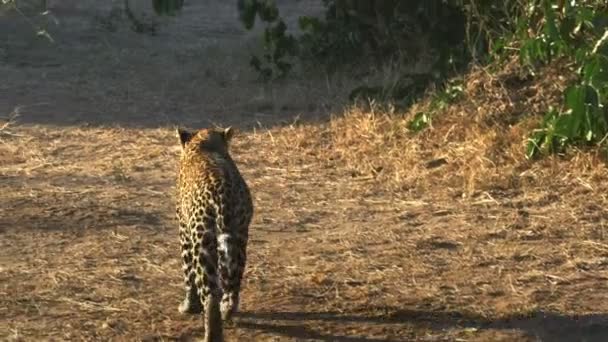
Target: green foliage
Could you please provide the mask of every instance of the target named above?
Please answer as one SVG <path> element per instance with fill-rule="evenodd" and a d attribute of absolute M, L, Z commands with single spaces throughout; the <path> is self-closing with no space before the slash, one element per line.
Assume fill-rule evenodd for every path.
<path fill-rule="evenodd" d="M 264 22 L 271 23 L 277 21 L 279 18 L 279 12 L 275 2 L 271 0 L 238 0 L 237 5 L 240 20 L 248 30 L 254 28 L 256 16 L 259 16 L 260 20 Z"/>
<path fill-rule="evenodd" d="M 529 158 L 536 156 L 539 152 L 545 153 L 562 152 L 566 146 L 572 144 L 584 145 L 604 141 L 608 132 L 608 115 L 606 98 L 608 94 L 608 59 L 604 56 L 597 56 L 592 61 L 587 63 L 582 69 L 588 72 L 584 74 L 581 82 L 571 86 L 566 90 L 564 102 L 564 110 L 560 112 L 554 109 L 549 110 L 545 116 L 541 128 L 534 132 L 527 145 L 527 154 Z"/>
<path fill-rule="evenodd" d="M 262 80 L 267 81 L 283 77 L 291 70 L 292 66 L 289 59 L 297 53 L 297 44 L 295 38 L 287 33 L 287 27 L 283 20 L 280 18 L 278 8 L 274 0 L 238 0 L 237 5 L 239 13 L 239 17 L 246 29 L 250 29 L 254 28 L 256 17 L 266 24 L 262 38 L 263 48 L 263 52 L 262 56 L 252 56 L 250 60 L 250 64 L 259 74 Z"/>
<path fill-rule="evenodd" d="M 157 15 L 164 16 L 175 16 L 182 8 L 185 0 L 152 0 L 154 10 Z"/>
<path fill-rule="evenodd" d="M 290 35 L 286 34 L 287 25 L 280 19 L 273 23 L 267 26 L 264 31 L 263 38 L 263 43 L 264 51 L 262 57 L 254 56 L 251 57 L 250 64 L 260 75 L 263 80 L 266 81 L 283 77 L 291 70 L 292 65 L 287 59 L 294 55 L 297 48 L 295 39 Z"/>
<path fill-rule="evenodd" d="M 380 86 L 359 86 L 352 90 L 349 95 L 349 99 L 352 101 L 362 100 L 366 102 L 387 103 L 397 108 L 410 106 L 426 90 L 427 86 L 432 80 L 432 76 L 425 74 L 416 74 L 414 75 L 402 75 L 394 82 Z"/>
<path fill-rule="evenodd" d="M 239 14 L 239 18 L 242 23 L 247 30 L 253 29 L 255 23 L 255 19 L 257 14 L 257 10 L 258 2 L 255 0 L 239 0 L 237 3 L 237 7 Z"/>
<path fill-rule="evenodd" d="M 351 101 L 362 99 L 370 102 L 379 100 L 382 103 L 389 103 L 396 107 L 407 107 L 414 103 L 420 95 L 424 93 L 428 85 L 432 80 L 430 76 L 422 74 L 423 75 L 411 75 L 405 78 L 400 79 L 391 86 L 387 87 L 379 87 L 361 86 L 356 88 L 351 92 L 350 97 Z M 420 132 L 431 124 L 433 115 L 437 112 L 444 109 L 451 104 L 457 101 L 462 97 L 464 89 L 463 88 L 462 79 L 453 79 L 440 87 L 440 89 L 434 92 L 429 106 L 426 111 L 417 112 L 411 120 L 407 123 L 407 128 L 414 133 Z"/>
<path fill-rule="evenodd" d="M 433 101 L 435 107 L 439 109 L 445 109 L 448 105 L 453 103 L 459 100 L 462 96 L 464 92 L 463 84 L 461 79 L 456 79 L 458 80 L 453 80 L 446 85 L 444 91 L 440 92 L 435 96 Z"/>
<path fill-rule="evenodd" d="M 426 111 L 417 112 L 412 119 L 408 122 L 407 127 L 411 132 L 418 133 L 430 125 L 432 121 L 432 117 L 436 112 L 444 109 L 461 98 L 464 90 L 461 79 L 456 79 L 447 83 L 441 90 L 436 92 L 432 97 L 428 110 Z"/>
<path fill-rule="evenodd" d="M 323 20 L 319 18 L 304 16 L 299 18 L 299 27 L 305 33 L 299 38 L 300 50 L 303 52 L 301 56 L 303 60 L 313 64 L 320 63 L 327 70 L 335 70 L 339 68 L 353 63 L 355 58 L 360 57 L 363 43 L 363 38 L 359 29 L 352 23 L 338 23 L 334 20 Z"/>
<path fill-rule="evenodd" d="M 407 62 L 417 57 L 424 40 L 430 42 L 433 54 L 438 56 L 436 70 L 443 74 L 457 62 L 455 47 L 463 42 L 464 36 L 464 15 L 459 7 L 445 4 L 438 0 L 384 1 L 363 0 L 355 1 L 325 0 L 326 14 L 324 18 L 302 17 L 298 21 L 303 34 L 299 40 L 302 59 L 317 65 L 321 64 L 330 72 L 350 66 L 362 61 L 381 64 L 389 60 L 397 60 L 401 62 Z"/>
<path fill-rule="evenodd" d="M 526 153 L 529 159 L 543 153 L 563 152 L 568 145 L 591 145 L 605 142 L 608 130 L 608 6 L 600 1 L 567 2 L 561 7 L 548 0 L 543 0 L 539 6 L 529 13 L 524 24 L 538 28 L 530 34 L 530 30 L 519 30 L 522 44 L 520 51 L 521 60 L 532 68 L 536 65 L 547 63 L 556 58 L 569 58 L 577 67 L 578 79 L 566 89 L 561 110 L 550 109 L 545 116 L 540 129 L 534 131 L 528 142 Z M 536 17 L 543 16 L 543 20 Z"/>
<path fill-rule="evenodd" d="M 608 3 L 604 0 L 565 1 L 561 0 L 512 0 L 498 1 L 476 0 L 413 0 L 409 1 L 385 0 L 324 0 L 326 11 L 325 18 L 299 17 L 299 26 L 303 34 L 296 38 L 289 36 L 272 0 L 238 0 L 241 19 L 247 28 L 252 28 L 257 16 L 268 24 L 264 34 L 264 56 L 252 58 L 251 64 L 266 79 L 287 74 L 295 57 L 300 62 L 330 72 L 356 65 L 360 74 L 362 62 L 372 66 L 390 61 L 407 64 L 420 50 L 416 43 L 422 39 L 429 44 L 435 59 L 430 75 L 399 75 L 392 84 L 368 85 L 355 88 L 350 95 L 351 99 L 379 100 L 407 106 L 427 90 L 427 86 L 435 86 L 443 90 L 435 93 L 428 110 L 416 114 L 407 127 L 416 133 L 430 124 L 434 113 L 457 100 L 462 92 L 461 84 L 443 84 L 444 80 L 471 62 L 499 64 L 517 50 L 522 64 L 528 67 L 533 75 L 539 66 L 560 59 L 574 66 L 578 73 L 578 79 L 566 89 L 562 105 L 547 112 L 540 128 L 532 133 L 527 146 L 527 156 L 531 158 L 540 154 L 564 151 L 568 145 L 589 145 L 606 144 L 608 135 Z"/>
<path fill-rule="evenodd" d="M 424 36 L 431 36 L 433 54 L 438 56 L 435 78 L 440 78 L 452 71 L 458 63 L 463 64 L 464 59 L 456 56 L 463 53 L 451 48 L 462 43 L 464 36 L 464 16 L 459 7 L 448 5 L 440 5 L 442 0 L 414 0 L 406 2 L 393 0 L 378 1 L 368 0 L 324 0 L 326 11 L 324 18 L 302 16 L 298 22 L 302 34 L 296 38 L 286 33 L 284 22 L 280 19 L 275 2 L 271 0 L 239 0 L 237 4 L 240 19 L 246 29 L 251 29 L 258 18 L 267 25 L 263 38 L 264 56 L 252 58 L 251 64 L 261 75 L 264 80 L 284 75 L 291 69 L 291 65 L 296 59 L 301 63 L 330 72 L 342 70 L 351 66 L 361 66 L 361 62 L 376 61 L 371 65 L 378 65 L 389 60 L 409 61 L 417 56 Z"/>
<path fill-rule="evenodd" d="M 129 0 L 124 0 L 124 12 L 129 20 L 131 28 L 134 32 L 142 34 L 157 35 L 158 23 L 145 20 L 145 18 L 138 18 L 135 14 L 131 9 L 129 4 Z"/>
<path fill-rule="evenodd" d="M 417 112 L 412 120 L 408 122 L 407 127 L 410 131 L 417 133 L 421 131 L 430 125 L 431 121 L 431 117 L 429 113 L 425 112 Z"/>

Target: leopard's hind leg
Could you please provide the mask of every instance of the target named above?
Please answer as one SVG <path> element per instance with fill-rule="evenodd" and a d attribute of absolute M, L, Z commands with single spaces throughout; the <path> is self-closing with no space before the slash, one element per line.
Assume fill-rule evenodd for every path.
<path fill-rule="evenodd" d="M 180 223 L 180 239 L 182 263 L 182 268 L 184 275 L 185 290 L 186 294 L 178 309 L 180 313 L 187 314 L 198 314 L 202 312 L 202 307 L 196 284 L 195 262 L 193 244 L 187 225 L 181 222 Z"/>
<path fill-rule="evenodd" d="M 198 226 L 196 233 L 196 239 L 194 243 L 194 250 L 197 256 L 196 271 L 196 279 L 195 283 L 199 290 L 200 301 L 203 306 L 204 316 L 205 336 L 204 341 L 209 342 L 219 342 L 223 341 L 223 325 L 220 310 L 220 303 L 222 295 L 222 291 L 219 285 L 218 276 L 218 265 L 217 244 L 216 235 L 214 229 L 210 227 Z"/>
<path fill-rule="evenodd" d="M 222 319 L 227 321 L 231 319 L 238 309 L 241 285 L 243 274 L 245 269 L 246 259 L 247 236 L 229 232 L 220 234 L 218 239 L 219 247 L 218 249 L 220 276 L 223 293 L 221 307 Z"/>

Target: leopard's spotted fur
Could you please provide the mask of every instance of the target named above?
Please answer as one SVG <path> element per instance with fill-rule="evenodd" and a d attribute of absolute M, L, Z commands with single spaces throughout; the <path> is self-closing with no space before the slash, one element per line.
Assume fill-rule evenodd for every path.
<path fill-rule="evenodd" d="M 245 267 L 248 229 L 253 213 L 253 205 L 248 187 L 229 154 L 228 145 L 234 131 L 229 128 L 224 130 L 218 129 L 204 129 L 192 132 L 179 129 L 177 131 L 182 148 L 178 174 L 178 189 L 177 212 L 186 290 L 186 297 L 178 308 L 181 313 L 203 313 L 205 320 L 205 341 L 222 341 L 222 320 L 229 320 L 238 307 L 241 281 Z"/>

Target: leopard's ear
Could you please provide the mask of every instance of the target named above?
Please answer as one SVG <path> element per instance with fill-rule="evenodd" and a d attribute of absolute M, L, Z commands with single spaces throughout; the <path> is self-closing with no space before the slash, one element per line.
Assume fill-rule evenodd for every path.
<path fill-rule="evenodd" d="M 178 127 L 177 129 L 176 127 L 176 134 L 178 137 L 182 148 L 191 140 L 194 135 L 194 133 L 187 131 Z"/>
<path fill-rule="evenodd" d="M 222 134 L 226 142 L 230 142 L 235 133 L 235 129 L 231 128 L 233 127 L 228 127 L 223 130 Z"/>

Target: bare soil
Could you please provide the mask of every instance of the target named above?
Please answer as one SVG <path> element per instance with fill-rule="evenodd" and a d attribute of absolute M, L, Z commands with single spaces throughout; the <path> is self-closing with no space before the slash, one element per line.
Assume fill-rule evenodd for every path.
<path fill-rule="evenodd" d="M 552 158 L 532 164 L 497 161 L 448 143 L 458 139 L 449 120 L 432 129 L 447 140 L 415 155 L 426 156 L 413 162 L 407 139 L 403 144 L 403 165 L 382 160 L 400 160 L 399 150 L 390 149 L 392 138 L 371 133 L 390 132 L 392 121 L 383 122 L 371 112 L 338 119 L 351 81 L 348 77 L 312 77 L 303 71 L 291 79 L 268 85 L 258 82 L 248 66 L 249 47 L 254 48 L 256 35 L 240 29 L 232 2 L 210 1 L 190 2 L 179 21 L 163 22 L 154 36 L 130 32 L 126 19 L 110 15 L 111 5 L 90 1 L 49 3 L 60 24 L 48 26 L 54 43 L 33 36 L 30 24 L 14 13 L 0 15 L 0 118 L 0 162 L 0 339 L 11 341 L 189 341 L 203 336 L 201 317 L 178 315 L 177 307 L 183 295 L 173 198 L 178 145 L 172 126 L 235 125 L 240 131 L 231 150 L 252 189 L 256 205 L 241 311 L 226 332 L 231 341 L 608 341 L 608 172 L 604 164 L 581 152 L 568 159 Z M 281 1 L 291 21 L 297 14 L 318 12 L 318 5 Z M 436 160 L 447 152 L 447 165 Z M 358 149 L 361 141 L 369 142 L 367 149 Z"/>

